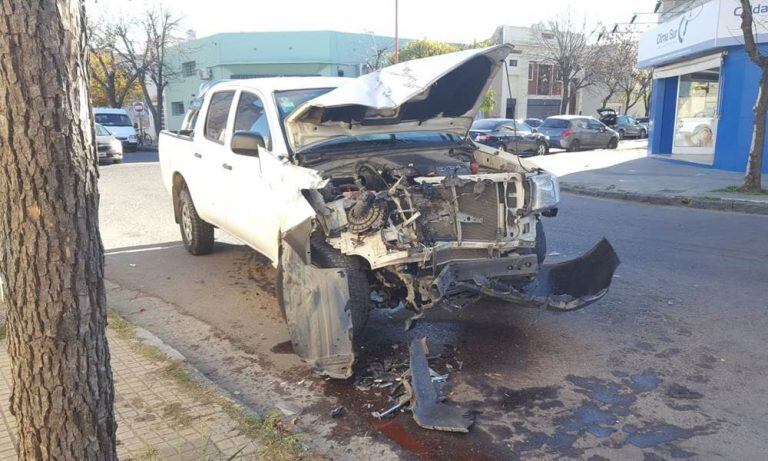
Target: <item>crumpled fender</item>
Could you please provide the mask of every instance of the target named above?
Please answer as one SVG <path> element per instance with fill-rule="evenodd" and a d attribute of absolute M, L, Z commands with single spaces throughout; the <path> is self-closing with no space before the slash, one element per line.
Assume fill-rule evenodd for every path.
<path fill-rule="evenodd" d="M 295 352 L 313 368 L 317 373 L 340 379 L 349 378 L 352 374 L 352 368 L 355 358 L 352 342 L 352 321 L 349 306 L 349 294 L 346 269 L 337 268 L 319 268 L 308 262 L 309 234 L 310 228 L 308 219 L 306 225 L 299 225 L 283 236 L 279 265 L 279 270 L 282 274 L 281 294 L 290 337 Z"/>

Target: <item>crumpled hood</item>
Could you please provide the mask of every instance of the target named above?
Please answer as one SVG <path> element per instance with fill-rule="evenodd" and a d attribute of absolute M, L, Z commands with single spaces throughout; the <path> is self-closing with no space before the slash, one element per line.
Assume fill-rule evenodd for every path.
<path fill-rule="evenodd" d="M 357 78 L 297 108 L 285 121 L 290 148 L 295 152 L 317 143 L 340 136 L 413 131 L 436 131 L 453 133 L 460 136 L 466 135 L 489 87 L 506 57 L 514 48 L 510 45 L 499 45 L 486 48 L 469 50 L 403 62 Z"/>

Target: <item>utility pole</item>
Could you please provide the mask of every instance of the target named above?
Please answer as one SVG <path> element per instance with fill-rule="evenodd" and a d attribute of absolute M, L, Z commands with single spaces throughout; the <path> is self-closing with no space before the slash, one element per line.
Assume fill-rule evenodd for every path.
<path fill-rule="evenodd" d="M 395 49 L 394 56 L 394 62 L 395 64 L 399 63 L 399 47 L 398 24 L 398 0 L 395 0 L 395 28 L 394 45 Z"/>

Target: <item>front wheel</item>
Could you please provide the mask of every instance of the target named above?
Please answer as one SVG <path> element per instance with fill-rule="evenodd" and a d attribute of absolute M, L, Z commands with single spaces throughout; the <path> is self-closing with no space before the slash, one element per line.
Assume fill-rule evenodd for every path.
<path fill-rule="evenodd" d="M 542 142 L 537 146 L 536 154 L 540 156 L 546 155 L 548 151 L 547 145 L 546 144 Z"/>
<path fill-rule="evenodd" d="M 618 129 L 619 139 L 623 139 L 625 138 L 625 134 L 624 130 L 619 130 Z"/>
<path fill-rule="evenodd" d="M 179 224 L 185 249 L 192 255 L 203 255 L 211 253 L 213 247 L 214 237 L 214 229 L 212 225 L 202 220 L 197 213 L 190 194 L 188 190 L 185 188 L 181 190 L 179 197 L 180 217 Z"/>
<path fill-rule="evenodd" d="M 616 138 L 611 138 L 607 146 L 608 149 L 616 149 L 618 146 L 618 139 Z"/>
<path fill-rule="evenodd" d="M 547 252 L 547 248 L 546 235 L 544 229 L 543 224 L 541 220 L 537 220 L 536 225 L 536 240 L 535 240 L 537 260 L 540 266 L 544 262 Z"/>

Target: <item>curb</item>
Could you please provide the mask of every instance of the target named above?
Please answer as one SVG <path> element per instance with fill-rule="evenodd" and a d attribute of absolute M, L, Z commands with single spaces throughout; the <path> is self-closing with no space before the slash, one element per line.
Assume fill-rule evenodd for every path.
<path fill-rule="evenodd" d="M 560 188 L 564 192 L 580 195 L 602 198 L 623 200 L 656 205 L 674 206 L 701 209 L 764 215 L 768 215 L 768 203 L 754 202 L 723 198 L 712 198 L 650 194 L 645 194 L 623 191 L 611 191 L 561 183 Z"/>
<path fill-rule="evenodd" d="M 163 353 L 168 360 L 182 362 L 184 368 L 190 377 L 192 379 L 215 392 L 239 407 L 245 414 L 262 420 L 266 416 L 256 412 L 230 392 L 220 386 L 206 376 L 189 362 L 184 355 L 174 348 L 166 343 L 151 332 L 129 321 L 123 317 L 124 321 L 128 323 L 134 330 L 135 340 L 147 346 L 150 346 Z"/>

